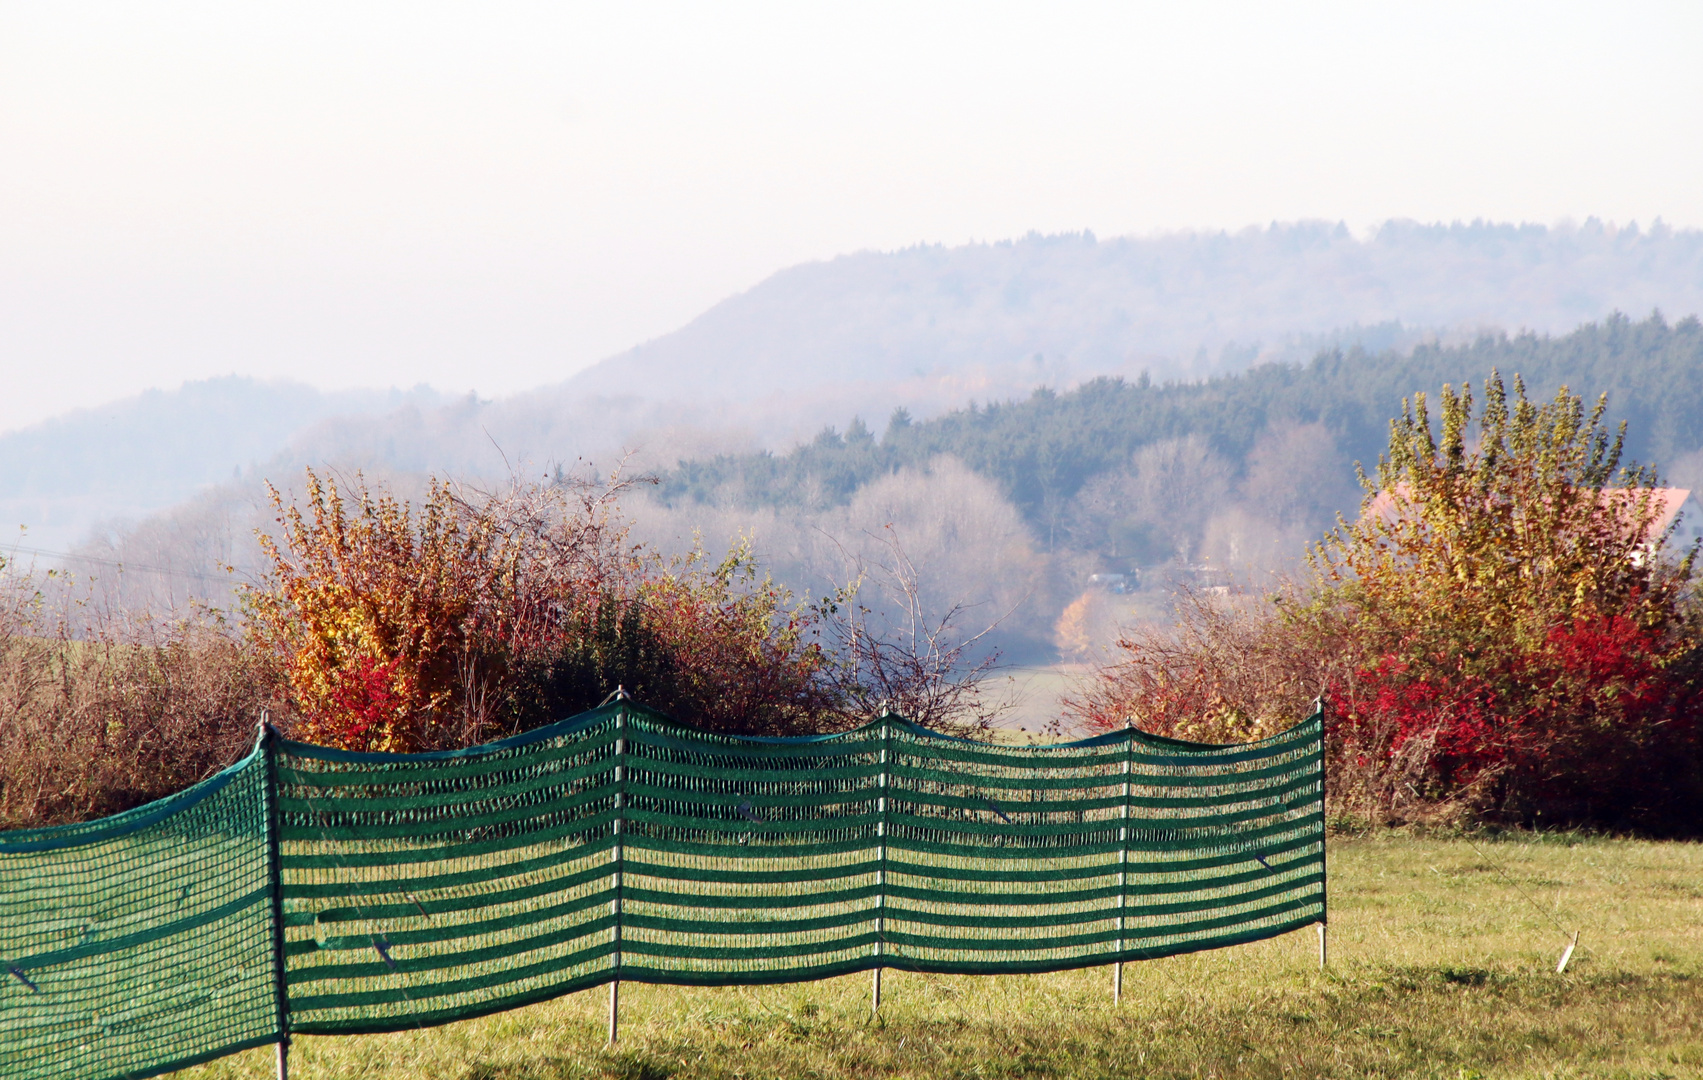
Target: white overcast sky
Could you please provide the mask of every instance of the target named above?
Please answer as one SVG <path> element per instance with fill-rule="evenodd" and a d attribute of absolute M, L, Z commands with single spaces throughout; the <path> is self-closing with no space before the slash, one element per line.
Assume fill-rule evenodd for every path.
<path fill-rule="evenodd" d="M 1562 218 L 1703 224 L 1703 3 L 1028 3 L 480 3 L 0 3 L 0 430 L 143 389 L 226 372 L 293 377 L 327 387 L 428 384 L 496 396 L 545 382 L 662 332 L 786 265 L 849 251 L 1089 228 L 1102 236 L 1324 217 L 1362 229 L 1388 218 L 1554 221 Z"/>

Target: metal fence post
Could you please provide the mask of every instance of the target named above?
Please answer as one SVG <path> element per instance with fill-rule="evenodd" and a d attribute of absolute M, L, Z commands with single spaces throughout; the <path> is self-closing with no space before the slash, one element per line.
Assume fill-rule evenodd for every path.
<path fill-rule="evenodd" d="M 872 971 L 872 1016 L 878 1013 L 881 1001 L 882 963 L 884 952 L 887 846 L 888 793 L 890 766 L 890 713 L 884 709 L 881 719 L 882 737 L 880 755 L 881 769 L 879 781 L 877 836 L 878 840 L 877 893 L 875 923 L 875 965 Z"/>
<path fill-rule="evenodd" d="M 623 833 L 625 804 L 626 706 L 618 702 L 616 714 L 616 728 L 614 778 L 615 784 L 612 859 L 612 898 L 611 902 L 613 951 L 612 958 L 614 975 L 609 986 L 608 1042 L 611 1046 L 617 1042 L 620 977 L 622 958 L 622 936 L 624 869 Z M 623 702 L 626 695 L 618 691 Z"/>
<path fill-rule="evenodd" d="M 1320 834 L 1321 909 L 1318 927 L 1320 971 L 1325 971 L 1327 962 L 1328 888 L 1328 862 L 1327 835 L 1328 831 L 1325 708 L 1322 695 L 1315 700 L 1315 712 L 1319 725 L 1319 788 Z"/>
<path fill-rule="evenodd" d="M 1117 948 L 1118 957 L 1114 964 L 1113 993 L 1114 1005 L 1120 1004 L 1123 984 L 1123 955 L 1126 945 L 1127 874 L 1131 784 L 1130 779 L 1133 751 L 1133 734 L 1126 729 L 1126 750 L 1122 763 L 1123 784 L 1119 836 L 1120 843 L 1118 881 L 1119 890 L 1117 924 L 1118 935 Z"/>
<path fill-rule="evenodd" d="M 281 820 L 277 790 L 276 744 L 277 733 L 269 721 L 269 712 L 262 710 L 259 735 L 265 779 L 265 837 L 271 898 L 271 913 L 276 1015 L 279 1039 L 276 1045 L 276 1073 L 278 1080 L 288 1080 L 288 1058 L 290 1046 L 289 1014 L 282 895 L 280 842 Z"/>

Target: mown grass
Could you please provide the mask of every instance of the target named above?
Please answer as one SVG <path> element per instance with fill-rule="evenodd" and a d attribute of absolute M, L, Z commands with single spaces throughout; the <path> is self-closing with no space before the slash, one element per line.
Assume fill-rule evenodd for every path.
<path fill-rule="evenodd" d="M 1321 975 L 1312 930 L 1256 945 L 1126 966 L 1124 1002 L 1112 1007 L 1110 969 L 1021 977 L 978 978 L 886 973 L 881 1019 L 870 1021 L 868 975 L 789 987 L 711 989 L 623 986 L 621 1043 L 605 1048 L 606 989 L 483 1019 L 386 1037 L 298 1038 L 292 1056 L 292 1078 L 393 1078 L 413 1080 L 554 1080 L 558 1078 L 1181 1077 L 1651 1078 L 1703 1076 L 1703 847 L 1570 836 L 1439 837 L 1381 834 L 1331 841 L 1331 964 Z M 266 1048 L 182 1073 L 202 1079 L 270 1076 L 273 1054 Z M 1580 929 L 1580 944 L 1565 975 L 1554 972 L 1566 935 Z"/>

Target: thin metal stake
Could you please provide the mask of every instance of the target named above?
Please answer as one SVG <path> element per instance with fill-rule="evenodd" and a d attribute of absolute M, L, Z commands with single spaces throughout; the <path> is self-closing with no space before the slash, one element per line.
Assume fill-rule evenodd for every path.
<path fill-rule="evenodd" d="M 877 1014 L 880 1006 L 882 961 L 884 957 L 885 899 L 887 849 L 886 843 L 888 803 L 890 724 L 888 711 L 884 708 L 882 715 L 882 746 L 880 752 L 881 771 L 879 781 L 877 834 L 879 839 L 878 850 L 876 914 L 874 919 L 875 941 L 875 965 L 872 970 L 872 1016 Z"/>
<path fill-rule="evenodd" d="M 290 1016 L 287 981 L 286 947 L 283 914 L 283 893 L 280 850 L 281 814 L 279 808 L 277 766 L 277 732 L 270 723 L 269 711 L 262 710 L 259 724 L 258 741 L 265 769 L 266 837 L 271 904 L 275 1015 L 279 1038 L 276 1044 L 276 1080 L 288 1080 L 288 1057 L 290 1042 Z"/>
<path fill-rule="evenodd" d="M 1561 956 L 1556 969 L 1557 974 L 1564 973 L 1578 942 L 1579 932 L 1575 930 L 1570 941 Z"/>
<path fill-rule="evenodd" d="M 614 779 L 615 783 L 615 815 L 611 856 L 612 870 L 612 897 L 611 904 L 614 976 L 610 984 L 608 1029 L 610 1046 L 618 1040 L 618 1006 L 623 937 L 624 841 L 624 812 L 626 808 L 624 784 L 626 773 L 624 766 L 626 751 L 625 729 L 626 711 L 622 707 L 616 715 L 616 727 Z M 619 700 L 625 700 L 624 688 L 618 688 Z"/>
<path fill-rule="evenodd" d="M 1123 963 L 1121 955 L 1125 947 L 1125 910 L 1127 902 L 1128 827 L 1131 788 L 1130 775 L 1133 750 L 1133 736 L 1126 743 L 1126 754 L 1122 763 L 1123 780 L 1122 791 L 1121 822 L 1119 832 L 1120 847 L 1119 856 L 1118 884 L 1119 888 L 1117 926 L 1119 936 L 1117 945 L 1120 959 L 1114 962 L 1113 994 L 1114 1006 L 1120 1004 L 1123 984 Z"/>
<path fill-rule="evenodd" d="M 1314 701 L 1314 714 L 1319 720 L 1319 807 L 1321 812 L 1319 838 L 1319 866 L 1321 878 L 1320 891 L 1320 919 L 1318 923 L 1320 971 L 1325 971 L 1327 959 L 1326 926 L 1328 920 L 1329 898 L 1328 843 L 1326 820 L 1328 809 L 1328 792 L 1325 762 L 1325 731 L 1324 702 L 1321 694 Z"/>

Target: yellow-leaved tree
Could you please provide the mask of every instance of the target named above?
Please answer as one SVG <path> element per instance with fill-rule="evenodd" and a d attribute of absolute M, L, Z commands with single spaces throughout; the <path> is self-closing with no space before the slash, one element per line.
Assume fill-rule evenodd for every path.
<path fill-rule="evenodd" d="M 1269 596 L 1224 604 L 1193 597 L 1175 629 L 1130 635 L 1122 658 L 1078 704 L 1102 726 L 1129 721 L 1197 737 L 1246 738 L 1269 733 L 1303 715 L 1316 696 L 1327 704 L 1333 785 L 1339 803 L 1382 818 L 1451 812 L 1679 831 L 1695 829 L 1703 803 L 1699 750 L 1700 631 L 1691 589 L 1695 551 L 1672 551 L 1670 525 L 1678 500 L 1651 469 L 1623 463 L 1624 431 L 1605 426 L 1606 398 L 1589 407 L 1565 387 L 1549 403 L 1533 404 L 1516 376 L 1511 397 L 1493 372 L 1476 416 L 1471 389 L 1443 387 L 1437 428 L 1423 394 L 1404 404 L 1374 476 L 1361 476 L 1367 494 L 1358 519 L 1340 523 L 1311 553 L 1309 575 Z"/>

